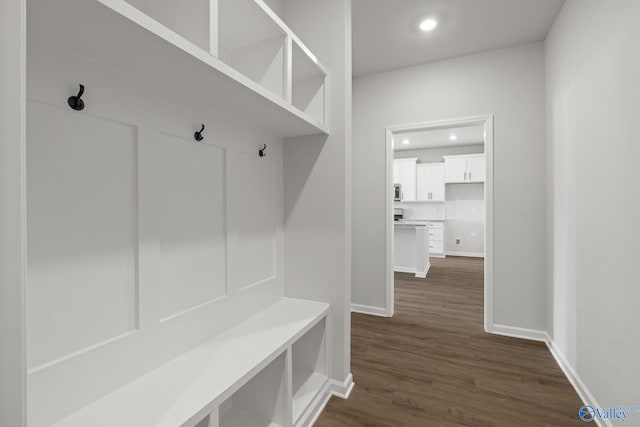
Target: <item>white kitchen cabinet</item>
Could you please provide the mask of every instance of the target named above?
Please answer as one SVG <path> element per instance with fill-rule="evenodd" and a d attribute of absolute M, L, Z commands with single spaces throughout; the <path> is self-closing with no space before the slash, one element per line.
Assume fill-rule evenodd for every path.
<path fill-rule="evenodd" d="M 445 172 L 445 183 L 482 183 L 485 179 L 485 155 L 481 153 L 479 154 L 473 154 L 450 156 L 444 156 Z"/>
<path fill-rule="evenodd" d="M 394 160 L 393 169 L 393 183 L 396 184 L 400 184 L 400 165 L 398 160 Z"/>
<path fill-rule="evenodd" d="M 401 201 L 407 202 L 408 201 L 416 201 L 416 174 L 417 158 L 394 159 L 394 179 L 396 176 L 396 170 L 398 181 L 393 183 L 401 185 Z"/>
<path fill-rule="evenodd" d="M 468 174 L 467 178 L 469 182 L 485 182 L 485 155 L 479 155 L 477 156 L 472 156 L 467 159 L 467 164 Z"/>
<path fill-rule="evenodd" d="M 433 163 L 431 164 L 418 164 L 416 168 L 417 189 L 416 200 L 419 201 L 445 201 L 445 169 L 443 163 Z"/>
<path fill-rule="evenodd" d="M 441 258 L 445 258 L 444 245 L 444 222 L 429 222 L 427 225 L 428 229 L 429 243 L 429 251 L 430 257 Z"/>

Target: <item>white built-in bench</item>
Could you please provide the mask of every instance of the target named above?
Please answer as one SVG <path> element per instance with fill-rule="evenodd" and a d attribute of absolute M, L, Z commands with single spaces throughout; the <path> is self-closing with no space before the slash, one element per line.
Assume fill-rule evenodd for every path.
<path fill-rule="evenodd" d="M 310 408 L 317 405 L 328 385 L 325 325 L 329 304 L 284 298 L 272 306 L 188 352 L 56 423 L 54 427 L 193 427 L 283 427 L 307 425 Z"/>

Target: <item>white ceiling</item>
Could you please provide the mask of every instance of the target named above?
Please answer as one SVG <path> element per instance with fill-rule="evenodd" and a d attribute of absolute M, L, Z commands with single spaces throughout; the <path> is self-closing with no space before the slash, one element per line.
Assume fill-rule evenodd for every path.
<path fill-rule="evenodd" d="M 565 0 L 352 0 L 353 41 L 353 74 L 357 76 L 420 64 L 544 39 Z M 440 21 L 438 27 L 430 33 L 421 33 L 417 27 L 423 18 L 434 16 Z"/>
<path fill-rule="evenodd" d="M 481 125 L 423 131 L 398 133 L 394 134 L 394 151 L 401 151 L 412 150 L 447 147 L 471 145 L 484 143 L 484 127 Z M 448 138 L 452 135 L 456 135 L 457 139 L 453 141 Z M 408 140 L 410 144 L 404 145 L 402 140 Z"/>

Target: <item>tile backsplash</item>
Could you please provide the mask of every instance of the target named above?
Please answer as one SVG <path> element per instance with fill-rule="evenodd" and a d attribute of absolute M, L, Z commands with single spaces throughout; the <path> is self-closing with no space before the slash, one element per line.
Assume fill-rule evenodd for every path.
<path fill-rule="evenodd" d="M 410 203 L 394 202 L 394 208 L 401 208 L 404 210 L 403 219 L 430 220 L 445 220 L 446 216 L 446 203 Z"/>

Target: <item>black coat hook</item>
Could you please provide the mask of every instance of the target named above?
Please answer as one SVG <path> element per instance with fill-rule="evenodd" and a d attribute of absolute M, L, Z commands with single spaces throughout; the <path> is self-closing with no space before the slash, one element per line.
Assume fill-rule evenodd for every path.
<path fill-rule="evenodd" d="M 204 132 L 205 126 L 203 123 L 200 131 L 195 132 L 194 135 L 194 139 L 199 142 L 203 140 L 204 138 L 202 135 L 203 130 Z"/>
<path fill-rule="evenodd" d="M 83 84 L 79 84 L 79 91 L 77 95 L 76 96 L 72 96 L 68 98 L 68 105 L 73 109 L 77 111 L 81 111 L 83 110 L 85 106 L 84 102 L 81 98 L 84 92 L 85 88 Z"/>
<path fill-rule="evenodd" d="M 265 152 L 267 147 L 266 144 L 263 144 L 263 148 L 259 150 L 259 156 L 262 157 L 266 156 L 266 153 Z"/>

